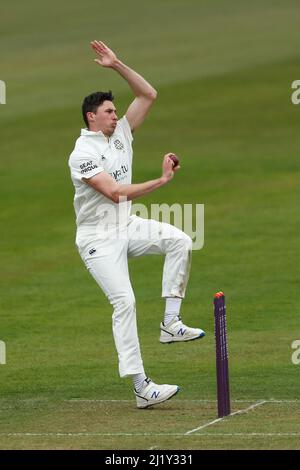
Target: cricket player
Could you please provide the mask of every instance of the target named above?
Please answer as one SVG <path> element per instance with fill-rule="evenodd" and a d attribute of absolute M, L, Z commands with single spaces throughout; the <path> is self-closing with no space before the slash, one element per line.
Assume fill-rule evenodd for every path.
<path fill-rule="evenodd" d="M 131 201 L 157 189 L 171 181 L 180 166 L 174 166 L 171 153 L 165 155 L 162 162 L 162 175 L 155 179 L 136 184 L 131 183 L 132 167 L 132 134 L 143 122 L 157 96 L 156 90 L 142 77 L 119 60 L 115 53 L 101 41 L 91 41 L 91 46 L 97 55 L 95 62 L 102 67 L 107 67 L 119 73 L 127 82 L 135 97 L 122 118 L 118 119 L 117 112 L 111 92 L 95 92 L 85 98 L 82 105 L 83 118 L 86 125 L 77 141 L 69 159 L 69 165 L 75 190 L 74 205 L 77 225 L 76 244 L 80 255 L 85 265 L 108 299 L 113 308 L 112 324 L 114 340 L 118 355 L 120 377 L 132 377 L 138 409 L 143 408 L 160 403 L 174 396 L 179 390 L 178 385 L 156 384 L 145 374 L 140 348 L 137 329 L 135 299 L 128 271 L 128 257 L 134 257 L 150 254 L 165 254 L 162 287 L 162 297 L 166 299 L 164 318 L 160 326 L 160 343 L 166 343 L 188 341 L 202 338 L 205 334 L 203 330 L 186 326 L 181 322 L 180 311 L 181 303 L 184 298 L 189 275 L 192 241 L 190 237 L 172 225 L 131 215 Z"/>

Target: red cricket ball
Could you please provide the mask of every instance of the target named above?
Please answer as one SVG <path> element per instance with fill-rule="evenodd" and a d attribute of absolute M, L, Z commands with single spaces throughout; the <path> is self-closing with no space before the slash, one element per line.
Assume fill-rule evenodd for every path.
<path fill-rule="evenodd" d="M 169 158 L 173 161 L 173 167 L 174 169 L 177 165 L 178 167 L 179 161 L 178 157 L 174 154 L 172 156 L 171 154 Z"/>

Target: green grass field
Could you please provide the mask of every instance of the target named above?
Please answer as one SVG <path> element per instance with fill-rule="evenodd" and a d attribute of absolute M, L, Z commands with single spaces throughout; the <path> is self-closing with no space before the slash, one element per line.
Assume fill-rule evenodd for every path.
<path fill-rule="evenodd" d="M 12 1 L 1 8 L 1 59 L 0 79 L 7 83 L 7 105 L 0 105 L 1 207 L 1 306 L 0 339 L 6 343 L 7 363 L 0 366 L 0 449 L 300 449 L 300 424 L 299 378 L 300 366 L 292 364 L 292 342 L 300 337 L 298 294 L 300 278 L 298 258 L 299 244 L 300 106 L 291 105 L 291 83 L 299 78 L 299 2 L 224 0 L 153 1 L 142 6 L 137 0 L 102 5 L 96 0 L 65 2 Z M 206 339 L 189 344 L 161 345 L 158 340 L 164 304 L 160 297 L 162 257 L 147 257 L 129 261 L 136 296 L 140 339 L 146 371 L 157 382 L 178 383 L 183 390 L 175 399 L 150 410 L 136 410 L 131 381 L 119 379 L 111 328 L 111 307 L 85 269 L 74 247 L 75 222 L 72 204 L 73 190 L 66 162 L 82 125 L 80 111 L 82 97 L 95 90 L 112 88 L 120 116 L 132 98 L 125 82 L 114 72 L 95 66 L 89 40 L 100 38 L 118 52 L 119 57 L 147 78 L 159 90 L 158 100 L 142 128 L 135 135 L 134 183 L 159 176 L 162 155 L 170 150 L 180 154 L 182 167 L 172 183 L 139 201 L 146 203 L 205 203 L 205 246 L 194 253 L 190 282 L 182 313 L 185 322 L 206 329 Z M 229 338 L 232 411 L 245 411 L 208 426 L 216 417 L 215 363 L 212 297 L 219 289 L 226 293 Z"/>

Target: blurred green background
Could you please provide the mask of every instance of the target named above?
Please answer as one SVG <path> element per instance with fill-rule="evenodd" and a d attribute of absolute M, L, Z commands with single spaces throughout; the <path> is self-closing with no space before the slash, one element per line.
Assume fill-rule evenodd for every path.
<path fill-rule="evenodd" d="M 0 105 L 1 211 L 1 305 L 0 338 L 7 346 L 7 365 L 0 365 L 0 396 L 4 399 L 44 398 L 65 399 L 73 397 L 111 399 L 133 399 L 130 381 L 119 380 L 111 328 L 111 309 L 102 293 L 86 271 L 75 249 L 75 221 L 72 204 L 73 192 L 67 161 L 82 124 L 80 109 L 82 98 L 93 91 L 112 89 L 120 117 L 133 98 L 125 81 L 115 72 L 96 66 L 89 41 L 100 38 L 113 49 L 123 61 L 144 76 L 158 91 L 158 99 L 145 123 L 134 135 L 134 183 L 159 176 L 162 154 L 172 150 L 181 156 L 182 168 L 172 183 L 139 201 L 145 203 L 205 203 L 205 244 L 203 250 L 194 252 L 190 283 L 182 311 L 185 323 L 203 328 L 208 333 L 204 341 L 165 347 L 158 342 L 159 326 L 164 309 L 160 294 L 162 257 L 147 257 L 129 262 L 136 297 L 140 338 L 146 371 L 158 382 L 177 383 L 182 386 L 185 399 L 215 398 L 214 344 L 212 298 L 215 291 L 224 290 L 227 301 L 232 396 L 237 399 L 294 398 L 298 396 L 300 367 L 291 363 L 291 341 L 300 338 L 298 297 L 299 283 L 299 118 L 300 108 L 291 104 L 291 83 L 299 78 L 299 21 L 300 5 L 298 1 L 188 0 L 103 2 L 94 0 L 51 2 L 10 0 L 1 5 L 1 56 L 0 79 L 7 83 L 7 105 Z"/>

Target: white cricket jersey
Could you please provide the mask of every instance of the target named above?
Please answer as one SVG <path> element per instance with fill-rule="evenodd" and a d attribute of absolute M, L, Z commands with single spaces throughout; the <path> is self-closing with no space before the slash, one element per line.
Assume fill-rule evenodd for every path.
<path fill-rule="evenodd" d="M 69 163 L 72 181 L 75 187 L 74 206 L 76 217 L 77 232 L 76 237 L 76 244 L 81 247 L 98 236 L 104 231 L 114 230 L 118 224 L 126 224 L 130 215 L 131 201 L 117 204 L 110 200 L 87 184 L 82 178 L 89 178 L 103 171 L 108 173 L 120 184 L 131 184 L 132 172 L 132 133 L 126 115 L 118 121 L 115 131 L 108 139 L 101 131 L 95 132 L 82 128 L 80 137 L 76 141 L 74 149 L 70 156 Z M 119 212 L 119 218 L 115 218 Z"/>

